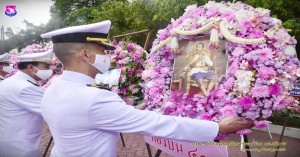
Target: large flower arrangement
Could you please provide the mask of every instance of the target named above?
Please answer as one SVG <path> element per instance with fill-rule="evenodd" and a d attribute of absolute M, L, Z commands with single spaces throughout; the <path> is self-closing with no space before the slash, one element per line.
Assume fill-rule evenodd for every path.
<path fill-rule="evenodd" d="M 112 91 L 118 94 L 119 94 L 128 105 L 136 105 L 136 100 L 140 100 L 143 99 L 143 95 L 141 91 L 141 84 L 143 80 L 141 79 L 142 73 L 144 69 L 143 64 L 146 58 L 146 51 L 140 46 L 134 43 L 127 42 L 123 41 L 118 42 L 120 43 L 113 42 L 113 45 L 117 48 L 114 50 L 109 52 L 111 59 L 111 68 L 114 69 L 121 69 L 121 73 L 119 85 L 112 88 Z"/>
<path fill-rule="evenodd" d="M 226 2 L 218 3 L 210 1 L 206 5 L 198 7 L 195 5 L 187 6 L 183 15 L 179 19 L 175 20 L 164 29 L 159 31 L 156 39 L 153 44 L 152 50 L 146 61 L 147 65 L 142 77 L 146 81 L 143 86 L 145 94 L 145 99 L 149 109 L 158 111 L 164 114 L 217 121 L 230 116 L 240 116 L 254 120 L 257 128 L 262 128 L 267 126 L 270 122 L 266 120 L 274 111 L 282 109 L 291 104 L 287 98 L 292 87 L 300 73 L 299 65 L 299 61 L 295 56 L 295 48 L 296 40 L 288 34 L 281 24 L 280 20 L 270 17 L 269 10 L 258 8 L 254 8 L 248 5 L 239 2 L 235 3 Z M 211 91 L 209 96 L 205 97 L 197 94 L 193 96 L 183 92 L 170 90 L 171 77 L 173 73 L 173 61 L 177 54 L 178 40 L 191 40 L 199 34 L 210 35 L 210 47 L 214 48 L 218 47 L 218 40 L 223 39 L 228 41 L 226 47 L 226 52 L 228 56 L 229 67 L 227 77 L 225 82 L 220 84 L 216 90 Z M 251 132 L 251 130 L 241 130 L 238 134 L 246 134 Z"/>

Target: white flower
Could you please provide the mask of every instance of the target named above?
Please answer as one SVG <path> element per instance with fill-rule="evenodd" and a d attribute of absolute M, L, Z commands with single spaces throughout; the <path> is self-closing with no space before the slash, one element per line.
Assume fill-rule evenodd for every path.
<path fill-rule="evenodd" d="M 269 81 L 272 85 L 273 84 L 276 82 L 275 78 L 274 78 Z"/>
<path fill-rule="evenodd" d="M 154 84 L 154 82 L 152 81 L 150 81 L 146 83 L 146 87 L 148 88 L 152 88 Z"/>
<path fill-rule="evenodd" d="M 240 68 L 244 70 L 248 68 L 249 64 L 247 61 L 243 60 L 241 64 L 240 62 Z"/>
<path fill-rule="evenodd" d="M 300 68 L 297 68 L 296 71 L 296 76 L 299 77 L 300 77 Z"/>
<path fill-rule="evenodd" d="M 190 30 L 193 23 L 193 20 L 190 18 L 188 18 L 183 21 L 183 22 L 178 28 L 182 30 Z"/>
<path fill-rule="evenodd" d="M 142 79 L 145 80 L 150 77 L 151 71 L 153 70 L 144 70 L 142 74 Z"/>
<path fill-rule="evenodd" d="M 197 24 L 202 26 L 206 24 L 207 23 L 209 22 L 207 22 L 208 20 L 206 17 L 200 16 L 197 21 Z"/>
<path fill-rule="evenodd" d="M 292 78 L 291 77 L 287 72 L 283 72 L 283 76 L 288 79 L 288 78 Z"/>
<path fill-rule="evenodd" d="M 295 46 L 289 45 L 284 49 L 284 54 L 288 55 L 289 56 L 293 56 L 297 53 L 296 52 Z"/>
<path fill-rule="evenodd" d="M 237 11 L 236 14 L 235 14 L 238 21 L 240 23 L 246 20 L 250 20 L 254 18 L 255 18 L 255 13 L 252 11 L 241 9 Z"/>
<path fill-rule="evenodd" d="M 208 1 L 210 2 L 206 3 L 204 7 L 209 8 L 214 7 L 219 3 L 217 3 L 214 1 Z"/>
<path fill-rule="evenodd" d="M 252 71 L 242 70 L 238 70 L 235 75 L 237 78 L 237 90 L 241 92 L 246 93 L 250 90 L 252 77 L 253 77 L 253 73 Z"/>
<path fill-rule="evenodd" d="M 195 3 L 194 5 L 190 5 L 186 7 L 185 12 L 187 13 L 196 9 L 197 7 L 197 5 Z"/>
<path fill-rule="evenodd" d="M 132 90 L 133 95 L 134 94 L 139 92 L 139 88 L 134 88 L 134 90 Z"/>
<path fill-rule="evenodd" d="M 165 107 L 173 106 L 176 105 L 172 102 L 169 101 L 165 103 L 164 106 Z"/>

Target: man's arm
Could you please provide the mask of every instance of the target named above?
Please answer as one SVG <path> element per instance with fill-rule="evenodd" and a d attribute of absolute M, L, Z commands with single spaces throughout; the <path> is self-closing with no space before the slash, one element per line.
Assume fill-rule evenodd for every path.
<path fill-rule="evenodd" d="M 44 92 L 41 88 L 34 86 L 30 86 L 25 88 L 20 92 L 19 97 L 20 98 L 18 104 L 21 108 L 25 108 L 24 109 L 34 113 L 41 116 L 41 100 L 44 93 Z"/>
<path fill-rule="evenodd" d="M 90 119 L 93 128 L 101 130 L 105 130 L 109 131 L 129 133 L 139 133 L 145 135 L 162 137 L 179 140 L 205 142 L 214 140 L 218 133 L 219 129 L 218 123 L 209 121 L 179 117 L 169 116 L 165 115 L 161 115 L 151 111 L 143 111 L 135 109 L 131 106 L 126 105 L 119 96 L 109 93 L 109 96 L 102 97 L 102 101 L 99 97 L 99 103 L 93 105 L 90 111 Z"/>

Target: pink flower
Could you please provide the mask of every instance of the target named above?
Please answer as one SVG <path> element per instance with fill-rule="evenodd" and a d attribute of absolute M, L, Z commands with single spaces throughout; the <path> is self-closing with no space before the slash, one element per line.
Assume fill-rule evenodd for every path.
<path fill-rule="evenodd" d="M 269 87 L 264 85 L 265 86 L 257 86 L 253 87 L 251 91 L 252 95 L 252 97 L 256 98 L 260 98 L 269 97 L 270 95 Z"/>
<path fill-rule="evenodd" d="M 284 99 L 284 100 L 287 104 L 292 105 L 294 104 L 295 98 L 291 96 L 289 96 Z M 299 107 L 300 107 L 300 106 L 299 105 Z"/>
<path fill-rule="evenodd" d="M 126 76 L 122 75 L 120 77 L 120 82 L 123 83 L 126 81 Z"/>
<path fill-rule="evenodd" d="M 206 12 L 206 16 L 208 17 L 217 16 L 219 13 L 219 8 L 217 7 L 213 7 L 211 8 Z"/>
<path fill-rule="evenodd" d="M 235 14 L 233 12 L 229 11 L 225 12 L 221 15 L 222 20 L 223 19 L 225 19 L 230 22 L 231 21 L 234 19 L 235 19 Z"/>
<path fill-rule="evenodd" d="M 196 8 L 193 12 L 194 16 L 198 16 L 204 13 L 204 9 L 202 8 Z"/>
<path fill-rule="evenodd" d="M 169 34 L 166 30 L 159 30 L 158 33 L 159 33 L 158 38 L 161 40 L 166 40 L 164 39 L 168 38 Z"/>
<path fill-rule="evenodd" d="M 222 108 L 220 109 L 222 110 L 220 110 L 223 116 L 227 117 L 236 116 L 237 115 L 236 111 L 233 106 L 229 105 L 227 105 Z"/>
<path fill-rule="evenodd" d="M 276 97 L 275 100 L 273 107 L 274 110 L 279 110 L 285 108 L 287 104 L 284 100 L 285 98 L 285 96 L 280 96 L 280 95 Z"/>
<path fill-rule="evenodd" d="M 151 88 L 149 91 L 149 95 L 152 96 L 156 96 L 159 92 L 159 88 L 155 87 Z"/>
<path fill-rule="evenodd" d="M 258 128 L 264 128 L 268 126 L 271 122 L 266 120 L 261 120 L 263 121 L 256 121 L 255 123 L 255 127 Z"/>
<path fill-rule="evenodd" d="M 240 47 L 236 47 L 232 53 L 232 55 L 238 57 L 244 54 L 245 53 L 244 49 Z"/>
<path fill-rule="evenodd" d="M 230 66 L 229 71 L 230 74 L 232 75 L 236 73 L 236 72 L 239 68 L 239 64 L 238 59 L 234 59 Z"/>
<path fill-rule="evenodd" d="M 162 68 L 161 68 L 160 72 L 163 74 L 166 74 L 170 72 L 170 68 L 166 67 Z"/>
<path fill-rule="evenodd" d="M 129 86 L 129 90 L 132 91 L 135 89 L 135 85 L 133 84 Z"/>
<path fill-rule="evenodd" d="M 207 113 L 202 113 L 204 114 L 200 114 L 202 115 L 200 116 L 202 120 L 211 120 L 212 116 L 211 115 Z"/>
<path fill-rule="evenodd" d="M 127 45 L 127 49 L 128 51 L 132 51 L 134 48 L 135 47 L 133 43 L 131 43 Z"/>
<path fill-rule="evenodd" d="M 282 86 L 278 84 L 274 84 L 269 87 L 270 91 L 270 94 L 273 95 L 277 95 L 281 94 L 282 90 Z"/>
<path fill-rule="evenodd" d="M 224 84 L 225 89 L 227 90 L 231 90 L 233 86 L 234 80 L 234 78 L 232 77 L 228 78 L 227 80 Z"/>
<path fill-rule="evenodd" d="M 118 58 L 123 59 L 125 56 L 123 52 L 124 51 L 121 51 L 118 56 Z"/>
<path fill-rule="evenodd" d="M 217 90 L 215 94 L 215 96 L 221 98 L 225 96 L 225 92 L 222 90 Z"/>
<path fill-rule="evenodd" d="M 115 87 L 112 87 L 111 91 L 114 93 L 118 94 L 119 92 L 118 86 L 113 86 Z"/>
<path fill-rule="evenodd" d="M 276 73 L 273 68 L 266 67 L 264 66 L 265 67 L 260 67 L 258 70 L 258 77 L 262 78 L 263 79 L 273 78 L 276 74 Z"/>
<path fill-rule="evenodd" d="M 245 21 L 241 22 L 241 27 L 242 29 L 246 29 L 251 27 L 251 22 L 249 21 Z"/>
<path fill-rule="evenodd" d="M 244 109 L 249 109 L 254 102 L 253 98 L 252 98 L 248 96 L 245 96 L 239 99 L 239 104 L 241 104 Z"/>
<path fill-rule="evenodd" d="M 261 49 L 257 51 L 259 58 L 261 61 L 265 61 L 269 59 L 273 58 L 274 53 L 271 49 L 267 48 L 262 48 L 264 49 Z"/>
<path fill-rule="evenodd" d="M 127 69 L 128 68 L 124 66 L 124 67 L 121 68 L 121 72 L 124 73 L 125 73 Z"/>
<path fill-rule="evenodd" d="M 244 130 L 237 131 L 236 134 L 241 135 L 246 135 L 252 133 L 252 130 L 248 129 L 244 129 Z"/>

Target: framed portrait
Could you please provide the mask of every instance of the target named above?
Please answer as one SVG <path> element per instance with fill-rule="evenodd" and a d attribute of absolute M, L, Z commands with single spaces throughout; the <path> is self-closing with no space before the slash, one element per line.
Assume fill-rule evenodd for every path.
<path fill-rule="evenodd" d="M 209 36 L 202 36 L 191 40 L 183 40 L 179 41 L 179 50 L 180 54 L 177 55 L 174 61 L 173 67 L 174 71 L 171 86 L 171 90 L 179 90 L 192 95 L 197 94 L 208 96 L 210 90 L 216 88 L 226 75 L 228 64 L 228 57 L 225 52 L 225 46 L 226 42 L 225 40 L 221 41 L 218 49 L 213 49 L 209 48 Z"/>

